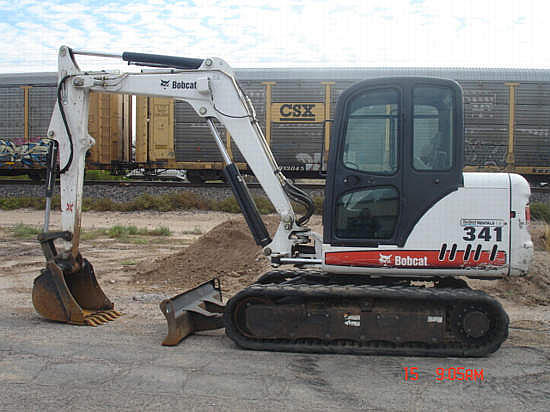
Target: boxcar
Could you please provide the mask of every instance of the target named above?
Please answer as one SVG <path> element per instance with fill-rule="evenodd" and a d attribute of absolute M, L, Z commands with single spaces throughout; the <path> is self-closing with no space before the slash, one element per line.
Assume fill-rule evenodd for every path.
<path fill-rule="evenodd" d="M 466 170 L 491 171 L 513 171 L 534 177 L 550 175 L 550 70 L 538 69 L 365 68 L 361 69 L 331 68 L 239 69 L 235 72 L 239 82 L 254 104 L 259 122 L 281 168 L 291 177 L 319 177 L 325 166 L 330 141 L 332 121 L 339 95 L 355 82 L 369 78 L 393 76 L 428 76 L 454 79 L 464 88 L 465 110 L 465 158 Z M 91 98 L 89 132 L 97 141 L 88 158 L 89 167 L 114 170 L 131 168 L 160 169 L 185 169 L 193 182 L 221 178 L 222 161 L 206 123 L 185 102 L 149 97 L 137 97 L 135 103 L 135 125 L 132 121 L 132 100 L 128 96 L 98 95 Z M 20 166 L 30 173 L 41 166 L 39 162 L 24 164 L 14 162 L 11 145 L 19 146 L 33 144 L 46 136 L 49 119 L 56 96 L 55 73 L 33 73 L 26 74 L 0 75 L 0 139 L 12 142 L 0 146 L 0 173 L 7 174 Z M 218 125 L 229 152 L 242 170 L 247 171 L 246 163 L 228 133 Z"/>

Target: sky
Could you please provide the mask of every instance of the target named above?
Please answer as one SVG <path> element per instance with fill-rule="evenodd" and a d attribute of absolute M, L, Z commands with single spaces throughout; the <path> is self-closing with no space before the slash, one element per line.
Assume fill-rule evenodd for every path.
<path fill-rule="evenodd" d="M 211 56 L 221 57 L 234 68 L 267 67 L 497 67 L 550 68 L 550 2 L 546 0 L 230 0 L 138 0 L 81 1 L 45 0 L 0 0 L 0 31 L 4 45 L 0 58 L 0 73 L 57 71 L 57 51 L 62 44 L 77 49 L 118 53 L 128 51 L 204 58 Z M 82 69 L 128 68 L 115 61 L 79 58 Z"/>

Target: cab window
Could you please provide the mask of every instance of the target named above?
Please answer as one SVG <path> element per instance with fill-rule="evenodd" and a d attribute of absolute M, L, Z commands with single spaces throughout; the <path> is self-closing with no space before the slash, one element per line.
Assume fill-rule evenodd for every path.
<path fill-rule="evenodd" d="M 399 127 L 399 102 L 400 96 L 398 91 L 394 89 L 375 89 L 359 94 L 349 104 L 344 140 L 343 161 L 344 166 L 349 169 L 377 174 L 394 174 L 397 170 L 397 138 Z"/>
<path fill-rule="evenodd" d="M 391 239 L 394 233 L 399 213 L 399 196 L 396 188 L 392 186 L 380 186 L 378 187 L 353 191 L 344 194 L 338 199 L 336 207 L 336 236 L 340 238 L 355 239 Z"/>
<path fill-rule="evenodd" d="M 453 165 L 453 106 L 453 92 L 447 88 L 428 86 L 414 87 L 413 96 L 413 168 L 422 171 L 438 171 L 449 170 Z"/>

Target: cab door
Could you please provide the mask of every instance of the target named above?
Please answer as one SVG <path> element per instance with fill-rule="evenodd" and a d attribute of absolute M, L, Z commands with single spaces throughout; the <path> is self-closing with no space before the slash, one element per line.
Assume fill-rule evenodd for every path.
<path fill-rule="evenodd" d="M 362 246 L 373 247 L 386 244 L 403 246 L 416 223 L 429 208 L 444 196 L 458 188 L 462 182 L 463 134 L 462 96 L 460 87 L 456 82 L 448 80 L 408 77 L 368 80 L 357 84 L 342 94 L 338 103 L 334 137 L 330 149 L 324 220 L 324 243 L 336 246 Z"/>

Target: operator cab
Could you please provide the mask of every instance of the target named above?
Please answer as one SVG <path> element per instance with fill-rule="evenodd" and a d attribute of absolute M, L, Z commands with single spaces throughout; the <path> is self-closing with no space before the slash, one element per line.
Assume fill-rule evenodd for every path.
<path fill-rule="evenodd" d="M 405 77 L 366 80 L 355 85 L 342 94 L 338 102 L 335 127 L 329 155 L 324 222 L 324 243 L 339 246 L 363 246 L 374 247 L 387 244 L 403 246 L 416 223 L 437 201 L 460 187 L 462 183 L 463 155 L 463 104 L 461 87 L 453 80 Z"/>

